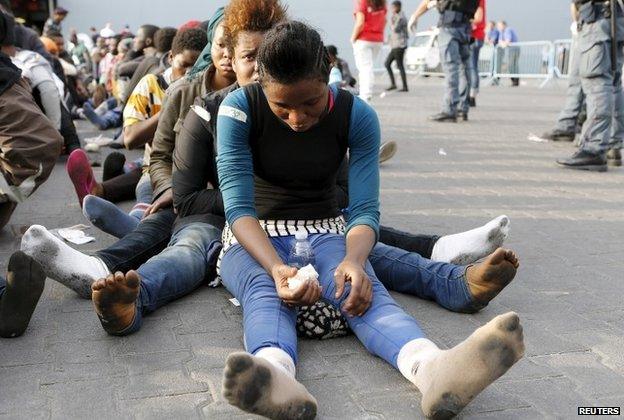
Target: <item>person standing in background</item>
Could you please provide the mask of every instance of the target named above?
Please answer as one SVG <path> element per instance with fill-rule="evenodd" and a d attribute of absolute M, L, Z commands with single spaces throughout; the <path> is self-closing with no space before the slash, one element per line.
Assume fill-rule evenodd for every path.
<path fill-rule="evenodd" d="M 506 60 L 508 67 L 508 72 L 511 74 L 519 74 L 519 63 L 520 51 L 518 47 L 511 45 L 517 43 L 519 39 L 515 30 L 509 27 L 505 21 L 499 21 L 497 24 L 497 29 L 499 33 L 498 45 L 503 48 L 506 56 Z M 512 84 L 515 87 L 519 86 L 520 78 L 515 77 L 511 78 Z"/>
<path fill-rule="evenodd" d="M 489 45 L 496 46 L 498 43 L 500 34 L 496 28 L 496 23 L 493 21 L 491 21 L 486 23 L 485 30 L 485 42 Z"/>
<path fill-rule="evenodd" d="M 43 31 L 43 35 L 46 36 L 50 32 L 55 32 L 62 33 L 62 27 L 61 23 L 66 17 L 69 12 L 65 9 L 61 7 L 58 7 L 54 9 L 52 17 L 48 18 L 44 25 Z"/>
<path fill-rule="evenodd" d="M 390 22 L 390 33 L 389 42 L 391 50 L 385 62 L 385 66 L 388 72 L 391 83 L 390 87 L 386 89 L 388 91 L 397 89 L 393 71 L 391 67 L 393 61 L 396 61 L 402 81 L 403 87 L 400 91 L 404 93 L 408 91 L 406 76 L 404 65 L 404 56 L 407 48 L 409 36 L 407 26 L 407 19 L 402 9 L 402 5 L 400 1 L 396 0 L 392 2 L 392 14 Z"/>
<path fill-rule="evenodd" d="M 374 83 L 374 73 L 373 69 L 375 60 L 379 53 L 383 45 L 386 20 L 386 0 L 356 0 L 355 17 L 355 23 L 351 38 L 351 42 L 353 46 L 355 62 L 359 73 L 360 98 L 368 102 L 372 99 Z"/>
<path fill-rule="evenodd" d="M 476 97 L 479 92 L 480 79 L 479 74 L 479 59 L 480 51 L 485 41 L 486 15 L 486 0 L 479 0 L 479 6 L 474 16 L 472 24 L 472 35 L 473 41 L 470 48 L 471 52 L 472 65 L 471 72 L 471 84 L 469 102 L 470 107 L 476 107 Z"/>

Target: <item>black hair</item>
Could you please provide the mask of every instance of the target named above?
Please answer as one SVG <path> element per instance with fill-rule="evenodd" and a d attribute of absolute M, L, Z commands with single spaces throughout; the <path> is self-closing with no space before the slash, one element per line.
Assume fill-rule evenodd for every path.
<path fill-rule="evenodd" d="M 64 38 L 64 37 L 61 32 L 60 32 L 56 30 L 48 30 L 47 32 L 46 30 L 45 36 L 49 38 L 58 38 L 56 37 Z"/>
<path fill-rule="evenodd" d="M 15 42 L 15 21 L 13 16 L 8 13 L 0 12 L 0 45 L 5 46 L 14 46 Z"/>
<path fill-rule="evenodd" d="M 338 57 L 338 51 L 336 46 L 332 45 L 327 45 L 326 48 L 327 51 L 330 56 Z"/>
<path fill-rule="evenodd" d="M 163 27 L 156 32 L 154 36 L 154 46 L 159 53 L 164 53 L 170 51 L 172 47 L 173 40 L 177 33 L 177 29 L 172 27 Z"/>
<path fill-rule="evenodd" d="M 402 7 L 402 5 L 401 1 L 397 0 L 396 0 L 392 2 L 392 5 L 399 8 L 399 11 Z"/>
<path fill-rule="evenodd" d="M 207 44 L 208 41 L 206 32 L 198 28 L 193 28 L 180 31 L 176 34 L 173 40 L 171 51 L 174 56 L 181 53 L 185 50 L 189 50 L 201 52 Z"/>
<path fill-rule="evenodd" d="M 159 27 L 151 24 L 145 24 L 140 27 L 143 31 L 146 39 L 154 39 L 155 34 L 159 29 Z"/>
<path fill-rule="evenodd" d="M 260 80 L 264 83 L 270 79 L 282 84 L 292 84 L 299 81 L 309 79 L 317 79 L 326 83 L 329 81 L 329 75 L 331 66 L 329 56 L 318 32 L 305 24 L 297 21 L 287 21 L 278 24 L 267 33 L 258 53 L 258 69 Z"/>
<path fill-rule="evenodd" d="M 386 0 L 367 0 L 367 2 L 368 6 L 373 8 L 375 10 L 379 10 L 385 8 L 386 4 Z"/>

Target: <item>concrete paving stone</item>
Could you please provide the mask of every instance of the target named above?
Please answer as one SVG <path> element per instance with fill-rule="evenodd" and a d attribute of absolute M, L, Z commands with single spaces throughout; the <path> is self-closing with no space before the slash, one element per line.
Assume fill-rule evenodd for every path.
<path fill-rule="evenodd" d="M 119 413 L 115 393 L 119 386 L 121 379 L 117 378 L 104 378 L 95 379 L 54 383 L 41 386 L 41 392 L 50 399 L 50 419 L 81 418 L 119 418 Z"/>
<path fill-rule="evenodd" d="M 115 357 L 115 364 L 124 368 L 128 372 L 119 391 L 119 398 L 123 400 L 162 396 L 208 392 L 208 385 L 194 380 L 189 376 L 184 364 L 194 357 L 189 350 L 180 351 L 120 356 Z"/>
<path fill-rule="evenodd" d="M 313 380 L 305 380 L 300 381 L 316 399 L 318 404 L 318 419 L 370 419 L 371 415 L 366 412 L 359 403 L 361 396 L 357 395 L 353 386 L 358 386 L 349 377 L 339 377 L 337 378 L 328 378 Z M 340 390 L 338 395 L 335 390 Z"/>
<path fill-rule="evenodd" d="M 154 317 L 143 317 L 143 324 L 140 330 L 136 333 L 129 336 L 121 337 L 117 337 L 116 342 L 112 349 L 113 356 L 118 356 L 139 354 L 160 353 L 164 351 L 171 351 L 182 350 L 185 348 L 177 342 L 173 329 L 181 324 L 179 320 L 165 320 Z M 102 335 L 107 336 L 102 328 Z"/>
<path fill-rule="evenodd" d="M 193 393 L 187 394 L 125 400 L 119 401 L 119 409 L 123 416 L 134 419 L 156 420 L 157 419 L 167 420 L 174 419 L 197 419 L 203 417 L 198 407 L 206 402 L 206 397 L 205 393 Z"/>
<path fill-rule="evenodd" d="M 39 378 L 47 373 L 51 368 L 49 364 L 27 365 L 8 367 L 0 367 L 0 390 L 2 397 L 0 400 L 0 415 L 16 415 L 22 412 L 32 411 L 35 412 L 47 412 L 50 401 L 46 394 L 40 393 L 40 385 Z"/>
<path fill-rule="evenodd" d="M 541 366 L 547 366 L 561 372 L 576 384 L 575 391 L 589 398 L 596 398 L 614 396 L 622 394 L 624 387 L 624 379 L 621 375 L 605 366 L 602 362 L 600 356 L 592 352 L 586 352 L 584 353 L 573 353 L 553 355 L 533 358 L 532 361 Z"/>

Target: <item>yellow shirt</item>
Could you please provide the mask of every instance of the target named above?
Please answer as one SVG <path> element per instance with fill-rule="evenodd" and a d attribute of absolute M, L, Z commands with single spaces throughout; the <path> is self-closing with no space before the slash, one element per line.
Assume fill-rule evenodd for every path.
<path fill-rule="evenodd" d="M 165 90 L 160 84 L 156 75 L 148 74 L 141 79 L 128 99 L 123 114 L 123 126 L 126 127 L 148 119 L 159 113 L 162 107 L 162 102 L 165 95 Z M 149 165 L 149 161 L 151 152 L 151 148 L 149 144 L 145 144 L 145 149 L 143 165 L 143 173 L 145 174 Z M 166 83 L 169 84 L 171 77 L 171 69 L 167 69 L 162 76 Z"/>

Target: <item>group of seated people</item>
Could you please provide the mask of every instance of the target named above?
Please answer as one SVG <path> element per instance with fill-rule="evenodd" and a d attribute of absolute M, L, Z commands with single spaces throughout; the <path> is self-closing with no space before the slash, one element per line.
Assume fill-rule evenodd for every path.
<path fill-rule="evenodd" d="M 328 78 L 336 60 L 330 56 L 318 32 L 303 23 L 289 19 L 281 0 L 231 0 L 225 9 L 218 9 L 205 28 L 177 31 L 161 70 L 141 76 L 128 98 L 123 113 L 123 134 L 126 144 L 147 146 L 142 166 L 124 172 L 123 161 L 104 183 L 96 181 L 84 151 L 73 151 L 66 166 L 85 214 L 96 225 L 120 239 L 90 256 L 73 249 L 41 225 L 31 225 L 22 238 L 21 249 L 11 256 L 6 279 L 0 280 L 0 337 L 14 337 L 24 333 L 48 277 L 94 303 L 94 312 L 108 335 L 125 336 L 138 332 L 147 315 L 205 285 L 223 285 L 242 304 L 245 351 L 232 353 L 225 362 L 222 393 L 229 403 L 245 411 L 275 419 L 313 419 L 317 414 L 317 401 L 295 377 L 298 337 L 329 339 L 353 332 L 369 352 L 399 370 L 422 394 L 421 408 L 427 417 L 446 418 L 456 415 L 479 393 L 508 370 L 524 353 L 522 328 L 515 312 L 497 316 L 454 348 L 442 349 L 425 337 L 417 322 L 394 301 L 388 290 L 434 301 L 449 311 L 472 314 L 486 307 L 513 279 L 520 263 L 513 251 L 501 247 L 509 232 L 509 219 L 502 215 L 473 230 L 446 236 L 412 234 L 380 225 L 379 192 L 380 123 L 373 108 Z M 318 280 L 290 288 L 288 282 L 298 270 L 285 264 L 295 233 L 305 229 L 314 252 Z M 128 215 L 115 206 L 121 185 L 131 185 L 135 181 L 137 205 Z"/>

